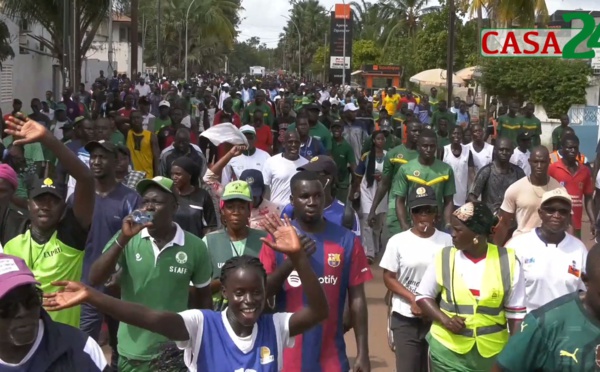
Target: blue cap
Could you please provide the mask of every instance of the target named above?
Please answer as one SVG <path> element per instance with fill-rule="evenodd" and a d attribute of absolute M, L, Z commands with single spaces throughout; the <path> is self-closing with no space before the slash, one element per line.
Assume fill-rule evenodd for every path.
<path fill-rule="evenodd" d="M 247 182 L 251 189 L 252 197 L 258 197 L 262 196 L 265 188 L 264 179 L 261 171 L 254 169 L 247 169 L 242 172 L 239 179 Z"/>

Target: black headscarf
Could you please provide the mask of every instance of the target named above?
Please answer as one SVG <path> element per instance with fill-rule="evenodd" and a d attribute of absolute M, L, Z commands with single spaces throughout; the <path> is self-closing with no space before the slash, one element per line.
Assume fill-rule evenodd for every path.
<path fill-rule="evenodd" d="M 495 218 L 493 214 L 487 206 L 480 202 L 468 202 L 456 210 L 453 214 L 456 217 L 468 228 L 476 234 L 487 236 L 492 233 L 492 230 L 495 224 Z"/>
<path fill-rule="evenodd" d="M 200 166 L 191 159 L 186 156 L 182 156 L 174 160 L 171 166 L 177 166 L 181 168 L 190 175 L 191 179 L 191 185 L 198 187 L 199 185 L 200 170 Z"/>

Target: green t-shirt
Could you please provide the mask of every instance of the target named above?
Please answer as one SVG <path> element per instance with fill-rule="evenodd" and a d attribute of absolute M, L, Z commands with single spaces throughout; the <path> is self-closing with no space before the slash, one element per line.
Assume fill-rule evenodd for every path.
<path fill-rule="evenodd" d="M 578 371 L 585 372 L 598 370 L 598 360 L 600 356 L 600 329 L 598 320 L 592 318 L 584 308 L 578 292 L 560 297 L 537 309 L 528 314 L 521 325 L 521 331 L 512 336 L 497 360 L 503 371 L 513 372 L 530 371 Z"/>
<path fill-rule="evenodd" d="M 232 107 L 233 111 L 239 115 L 241 115 L 243 108 L 243 102 L 241 99 L 235 98 L 234 97 Z"/>
<path fill-rule="evenodd" d="M 508 115 L 503 115 L 498 118 L 498 122 L 497 129 L 498 137 L 502 137 L 509 138 L 513 141 L 514 146 L 518 145 L 517 144 L 517 137 L 522 128 L 522 117 L 516 116 L 514 118 L 509 116 Z"/>
<path fill-rule="evenodd" d="M 259 239 L 267 236 L 266 231 L 249 228 L 248 238 L 238 241 L 232 241 L 224 230 L 215 231 L 208 234 L 202 239 L 208 249 L 212 265 L 212 280 L 220 279 L 221 273 L 221 269 L 227 260 L 237 256 L 246 255 L 254 257 L 258 257 L 262 246 L 262 241 Z M 215 311 L 221 311 L 225 308 L 227 303 L 223 299 L 220 291 L 213 295 L 213 306 Z"/>
<path fill-rule="evenodd" d="M 163 128 L 172 124 L 170 117 L 164 120 L 159 117 L 156 117 L 154 120 L 154 129 L 155 133 L 157 133 Z"/>
<path fill-rule="evenodd" d="M 435 192 L 438 205 L 438 214 L 443 214 L 444 198 L 446 197 L 453 196 L 456 192 L 454 176 L 452 168 L 447 164 L 437 159 L 436 158 L 431 166 L 425 166 L 421 164 L 417 158 L 403 165 L 399 171 L 400 175 L 397 177 L 397 181 L 392 186 L 392 195 L 406 198 L 413 188 L 416 188 L 422 185 L 427 185 L 433 188 Z"/>
<path fill-rule="evenodd" d="M 353 164 L 356 165 L 356 161 L 355 157 L 354 152 L 350 144 L 344 139 L 340 142 L 334 141 L 332 145 L 331 155 L 333 159 L 336 163 L 338 170 L 338 181 L 337 186 L 344 189 L 350 187 L 350 175 L 349 164 Z"/>
<path fill-rule="evenodd" d="M 122 300 L 141 304 L 158 311 L 180 312 L 188 309 L 189 291 L 190 282 L 194 287 L 201 288 L 210 284 L 212 273 L 211 261 L 205 244 L 199 237 L 184 231 L 178 225 L 175 237 L 156 255 L 147 229 L 143 230 L 129 241 L 119 259 L 118 264 L 122 269 L 122 274 L 120 279 L 121 295 Z M 164 336 L 130 325 L 121 322 L 118 332 L 118 354 L 127 358 L 137 360 L 153 360 L 160 352 L 160 347 L 168 341 Z M 107 244 L 104 249 L 105 253 L 112 246 L 115 239 L 120 235 L 119 231 Z"/>
<path fill-rule="evenodd" d="M 418 151 L 409 149 L 403 144 L 395 147 L 386 153 L 384 160 L 382 173 L 383 175 L 391 178 L 391 186 L 397 183 L 398 179 L 400 176 L 399 170 L 401 166 L 418 157 Z M 389 209 L 395 211 L 395 197 L 389 197 Z"/>
<path fill-rule="evenodd" d="M 242 124 L 251 124 L 252 121 L 250 115 L 253 114 L 256 109 L 259 108 L 263 111 L 264 123 L 271 127 L 272 127 L 274 121 L 274 117 L 273 117 L 271 108 L 268 104 L 264 103 L 260 105 L 256 105 L 253 101 L 246 108 L 243 113 L 242 118 Z"/>
<path fill-rule="evenodd" d="M 13 255 L 23 259 L 34 275 L 44 293 L 52 293 L 58 291 L 60 287 L 55 287 L 51 283 L 57 281 L 81 281 L 82 269 L 88 230 L 80 226 L 71 208 L 67 208 L 64 216 L 60 221 L 56 231 L 45 244 L 37 243 L 31 236 L 31 230 L 28 230 L 12 239 L 6 243 L 3 250 L 5 254 Z M 50 317 L 55 321 L 78 328 L 80 324 L 80 306 L 55 312 L 49 312 Z"/>
<path fill-rule="evenodd" d="M 332 134 L 329 130 L 323 123 L 317 122 L 317 124 L 309 129 L 309 136 L 313 137 L 320 140 L 329 153 L 332 151 L 332 146 L 333 138 Z M 287 131 L 291 131 L 296 129 L 296 125 L 297 124 L 293 123 L 287 127 Z"/>
<path fill-rule="evenodd" d="M 438 146 L 440 148 L 442 148 L 447 145 L 451 144 L 451 139 L 450 141 L 449 135 L 443 137 L 438 133 L 436 131 Z"/>
<path fill-rule="evenodd" d="M 436 132 L 439 128 L 438 125 L 438 121 L 441 119 L 446 119 L 448 122 L 448 128 L 449 132 L 452 129 L 456 119 L 454 114 L 446 109 L 445 113 L 438 110 L 434 110 L 432 115 L 431 122 L 432 127 Z"/>
<path fill-rule="evenodd" d="M 559 149 L 561 148 L 561 140 L 564 130 L 569 126 L 565 127 L 561 125 L 554 129 L 552 133 L 552 145 Z"/>
<path fill-rule="evenodd" d="M 115 145 L 120 145 L 124 146 L 125 144 L 125 138 L 123 134 L 120 131 L 116 130 L 111 135 L 110 141 Z"/>
<path fill-rule="evenodd" d="M 532 134 L 531 148 L 541 145 L 541 141 L 540 137 L 542 133 L 542 128 L 541 121 L 534 116 L 530 118 L 525 117 L 521 117 L 522 129 Z M 515 140 L 515 147 L 516 145 L 516 138 Z"/>

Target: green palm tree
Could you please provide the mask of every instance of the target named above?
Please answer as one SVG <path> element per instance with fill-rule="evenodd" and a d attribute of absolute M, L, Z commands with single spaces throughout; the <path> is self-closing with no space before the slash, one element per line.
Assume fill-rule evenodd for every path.
<path fill-rule="evenodd" d="M 379 15 L 380 19 L 383 24 L 383 29 L 382 38 L 384 41 L 384 48 L 388 47 L 391 40 L 400 36 L 413 37 L 418 32 L 420 11 L 424 5 L 426 5 L 428 0 L 380 0 L 379 7 Z"/>
<path fill-rule="evenodd" d="M 349 3 L 353 11 L 354 17 L 354 39 L 371 40 L 380 40 L 382 30 L 381 21 L 379 18 L 380 8 L 380 3 L 370 3 L 365 0 L 358 1 L 353 1 Z"/>

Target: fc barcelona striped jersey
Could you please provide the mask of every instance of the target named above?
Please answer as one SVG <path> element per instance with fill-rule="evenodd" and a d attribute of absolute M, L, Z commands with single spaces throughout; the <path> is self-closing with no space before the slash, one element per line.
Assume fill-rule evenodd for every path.
<path fill-rule="evenodd" d="M 284 350 L 284 371 L 289 372 L 344 372 L 350 370 L 343 334 L 343 314 L 348 288 L 362 284 L 372 279 L 372 274 L 359 238 L 350 231 L 326 220 L 326 226 L 323 232 L 316 234 L 304 233 L 316 242 L 316 252 L 309 258 L 312 267 L 323 286 L 329 305 L 329 318 L 302 335 L 296 336 L 295 347 Z M 294 270 L 288 278 L 276 299 L 276 311 L 281 312 L 296 312 L 308 304 L 298 274 Z M 273 250 L 264 244 L 259 257 L 269 274 L 286 259 L 284 255 Z M 295 220 L 293 225 L 303 233 Z"/>

